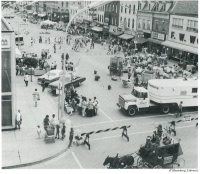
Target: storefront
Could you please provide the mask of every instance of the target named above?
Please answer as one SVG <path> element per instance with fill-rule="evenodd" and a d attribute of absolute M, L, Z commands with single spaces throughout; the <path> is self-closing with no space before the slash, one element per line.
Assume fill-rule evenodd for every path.
<path fill-rule="evenodd" d="M 141 52 L 142 51 L 142 47 L 147 47 L 148 45 L 148 39 L 141 37 L 137 37 L 139 38 L 135 38 L 133 41 L 138 51 Z"/>
<path fill-rule="evenodd" d="M 159 55 L 164 54 L 165 54 L 165 48 L 164 50 L 162 45 L 161 45 L 166 39 L 166 35 L 161 33 L 155 32 L 152 31 L 151 38 L 148 38 L 149 44 L 149 52 L 155 53 Z"/>
<path fill-rule="evenodd" d="M 99 40 L 100 36 L 102 39 L 103 35 L 103 29 L 104 28 L 95 26 L 91 28 L 91 31 L 93 35 L 94 39 L 94 41 L 95 41 Z"/>
<path fill-rule="evenodd" d="M 109 35 L 109 27 L 107 26 L 103 26 L 103 39 L 108 39 Z"/>
<path fill-rule="evenodd" d="M 124 41 L 125 41 L 129 43 L 131 42 L 131 41 L 135 36 L 135 32 L 133 31 L 125 31 L 124 34 L 123 34 L 117 37 L 121 40 Z"/>
<path fill-rule="evenodd" d="M 8 129 L 14 129 L 15 127 L 15 119 L 17 111 L 16 108 L 15 87 L 15 78 L 16 74 L 15 61 L 15 34 L 13 30 L 6 20 L 5 20 L 2 16 L 1 21 L 2 26 L 1 27 L 2 31 L 1 44 L 1 60 L 2 58 L 1 67 L 1 79 L 2 89 L 1 93 L 2 101 L 1 108 L 2 114 L 1 112 L 2 118 L 2 128 L 3 130 Z"/>
<path fill-rule="evenodd" d="M 114 39 L 118 39 L 118 36 L 122 35 L 124 33 L 120 27 L 110 25 L 109 31 L 110 37 Z"/>
<path fill-rule="evenodd" d="M 198 62 L 198 48 L 197 48 L 182 44 L 173 42 L 171 41 L 166 41 L 161 44 L 164 46 L 165 51 L 168 56 L 169 59 L 174 59 L 178 61 L 196 62 Z"/>

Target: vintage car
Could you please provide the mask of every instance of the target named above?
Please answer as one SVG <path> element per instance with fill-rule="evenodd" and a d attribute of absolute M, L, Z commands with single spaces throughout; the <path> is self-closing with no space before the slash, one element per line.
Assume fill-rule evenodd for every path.
<path fill-rule="evenodd" d="M 72 78 L 71 74 L 69 74 L 65 76 L 65 87 L 67 87 L 71 85 L 76 86 L 74 87 L 79 86 L 80 86 L 82 82 L 83 82 L 87 79 L 85 77 L 77 76 L 73 76 Z M 59 83 L 60 85 L 60 90 L 62 87 L 62 76 L 60 79 L 51 83 L 50 83 L 48 87 L 52 89 L 53 90 L 58 90 L 59 88 Z"/>
<path fill-rule="evenodd" d="M 42 76 L 39 77 L 37 81 L 39 85 L 40 84 L 41 84 L 43 78 L 45 78 L 45 82 L 46 86 L 50 83 L 56 81 L 57 79 L 58 81 L 61 76 L 62 74 L 63 76 L 63 70 L 52 70 L 48 72 Z"/>

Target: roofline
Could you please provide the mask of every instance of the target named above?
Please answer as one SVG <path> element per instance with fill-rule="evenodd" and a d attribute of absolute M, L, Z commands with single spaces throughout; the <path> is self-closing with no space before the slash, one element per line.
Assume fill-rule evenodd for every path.
<path fill-rule="evenodd" d="M 168 12 L 171 13 L 172 13 L 174 9 L 177 4 L 178 0 L 176 0 L 175 4 L 174 5 L 170 11 Z"/>
<path fill-rule="evenodd" d="M 5 18 L 1 15 L 1 19 L 5 24 L 7 26 L 9 31 L 1 31 L 4 32 L 14 32 L 14 31 L 10 25 Z"/>

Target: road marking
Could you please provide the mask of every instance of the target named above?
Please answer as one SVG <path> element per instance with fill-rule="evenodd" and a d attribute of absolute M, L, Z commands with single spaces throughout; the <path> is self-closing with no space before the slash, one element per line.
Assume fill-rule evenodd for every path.
<path fill-rule="evenodd" d="M 108 139 L 119 137 L 121 137 L 121 135 L 115 135 L 117 136 L 112 136 L 99 138 L 95 139 L 90 139 L 90 141 L 95 141 L 99 140 Z M 133 133 L 127 134 L 130 135 L 142 134 L 147 133 L 151 133 L 156 130 L 154 129 L 150 131 L 148 131 Z M 176 129 L 180 129 L 185 128 L 195 127 L 195 125 L 192 125 L 190 126 L 176 127 Z"/>
<path fill-rule="evenodd" d="M 84 169 L 83 168 L 81 164 L 75 155 L 73 151 L 72 154 L 78 165 L 79 165 L 80 169 Z"/>
<path fill-rule="evenodd" d="M 106 113 L 105 115 L 105 111 L 104 113 L 102 109 L 99 109 L 109 120 L 113 122 L 113 118 L 112 120 Z"/>

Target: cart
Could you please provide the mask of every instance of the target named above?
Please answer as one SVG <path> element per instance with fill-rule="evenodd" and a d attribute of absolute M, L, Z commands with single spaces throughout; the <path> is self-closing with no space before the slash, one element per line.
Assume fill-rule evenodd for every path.
<path fill-rule="evenodd" d="M 169 168 L 169 167 L 171 164 L 172 168 L 183 168 L 185 164 L 185 160 L 182 158 L 178 158 L 179 156 L 183 154 L 180 144 L 180 140 L 178 140 L 174 137 L 169 134 L 165 134 L 167 135 L 165 136 L 161 136 L 160 144 L 158 145 L 155 143 L 150 142 L 151 144 L 152 149 L 147 152 L 149 153 L 144 153 L 145 151 L 145 146 L 141 146 L 137 153 L 138 157 L 137 162 L 137 167 L 140 168 L 144 169 L 145 168 L 158 169 L 165 168 Z M 167 145 L 166 142 L 166 136 L 170 142 Z"/>
<path fill-rule="evenodd" d="M 53 128 L 48 127 L 45 134 L 44 139 L 44 140 L 46 144 L 49 143 L 55 143 L 55 133 L 54 135 L 55 129 Z"/>

